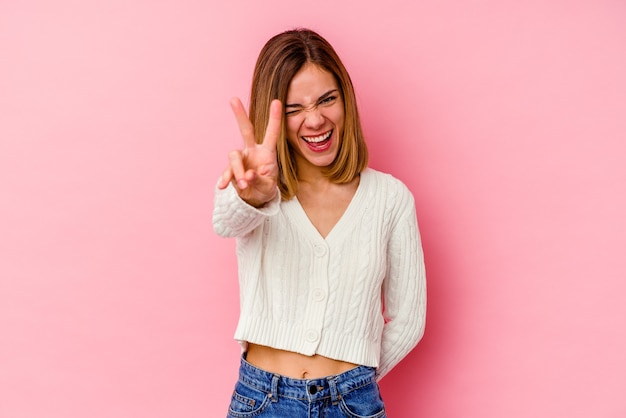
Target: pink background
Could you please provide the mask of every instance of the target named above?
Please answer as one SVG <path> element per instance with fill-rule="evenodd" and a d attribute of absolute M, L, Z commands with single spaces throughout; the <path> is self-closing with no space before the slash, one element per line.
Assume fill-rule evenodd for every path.
<path fill-rule="evenodd" d="M 227 102 L 232 95 L 246 97 L 257 51 L 272 34 L 296 26 L 309 26 L 326 36 L 342 56 L 356 86 L 372 156 L 370 165 L 402 179 L 415 194 L 427 263 L 429 292 L 428 323 L 424 341 L 380 384 L 391 417 L 471 418 L 564 417 L 626 417 L 626 220 L 626 3 L 620 0 L 325 1 L 154 1 L 4 0 L 0 6 L 0 418 L 223 417 L 237 373 L 239 349 L 232 337 L 238 314 L 234 242 L 216 237 L 210 225 L 213 187 L 231 149 L 241 143 Z"/>

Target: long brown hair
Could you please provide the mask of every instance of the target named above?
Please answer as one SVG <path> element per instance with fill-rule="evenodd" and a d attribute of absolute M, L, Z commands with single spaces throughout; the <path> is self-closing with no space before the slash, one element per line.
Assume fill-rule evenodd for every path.
<path fill-rule="evenodd" d="M 306 63 L 312 63 L 329 72 L 335 77 L 341 91 L 345 114 L 344 128 L 337 157 L 332 164 L 324 168 L 324 174 L 336 183 L 346 183 L 351 181 L 367 166 L 368 152 L 361 127 L 354 90 L 349 74 L 332 46 L 322 37 L 312 30 L 300 28 L 283 32 L 271 38 L 262 49 L 257 60 L 253 77 L 249 114 L 250 119 L 255 128 L 255 137 L 260 141 L 264 136 L 269 116 L 269 108 L 272 100 L 279 99 L 284 105 L 291 80 Z M 284 200 L 292 199 L 297 190 L 297 169 L 293 150 L 286 139 L 285 119 L 283 118 L 281 134 L 277 144 L 277 150 L 279 169 L 279 189 Z"/>

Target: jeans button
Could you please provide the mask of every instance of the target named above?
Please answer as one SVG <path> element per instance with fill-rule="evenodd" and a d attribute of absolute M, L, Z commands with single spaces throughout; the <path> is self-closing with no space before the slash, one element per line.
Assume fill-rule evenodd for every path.
<path fill-rule="evenodd" d="M 313 385 L 309 387 L 309 392 L 311 395 L 315 395 L 316 394 L 318 390 L 317 386 Z"/>

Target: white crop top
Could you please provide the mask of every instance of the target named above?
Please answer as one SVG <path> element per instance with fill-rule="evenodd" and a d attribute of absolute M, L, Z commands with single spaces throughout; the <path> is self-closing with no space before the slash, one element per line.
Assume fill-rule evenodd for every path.
<path fill-rule="evenodd" d="M 413 196 L 403 183 L 389 175 L 368 168 L 362 172 L 357 191 L 342 217 L 324 239 L 309 220 L 297 198 L 281 201 L 279 196 L 259 210 L 241 200 L 232 185 L 223 190 L 216 189 L 213 225 L 217 235 L 236 238 L 240 295 L 240 316 L 234 339 L 309 355 L 317 354 L 339 360 L 377 368 L 377 379 L 381 378 L 415 347 L 425 331 L 426 289 L 424 261 Z"/>

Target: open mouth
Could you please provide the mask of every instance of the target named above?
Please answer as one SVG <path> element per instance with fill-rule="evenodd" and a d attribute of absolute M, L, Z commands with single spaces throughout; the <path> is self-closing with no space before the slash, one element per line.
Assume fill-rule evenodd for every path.
<path fill-rule="evenodd" d="M 321 152 L 325 151 L 330 148 L 332 141 L 332 135 L 334 131 L 331 130 L 323 134 L 316 136 L 302 136 L 301 138 L 306 144 L 308 148 L 312 151 L 317 152 Z"/>
<path fill-rule="evenodd" d="M 302 136 L 302 139 L 306 142 L 310 144 L 318 144 L 323 143 L 323 142 L 328 140 L 331 136 L 333 131 L 331 130 L 319 136 L 311 137 Z"/>

